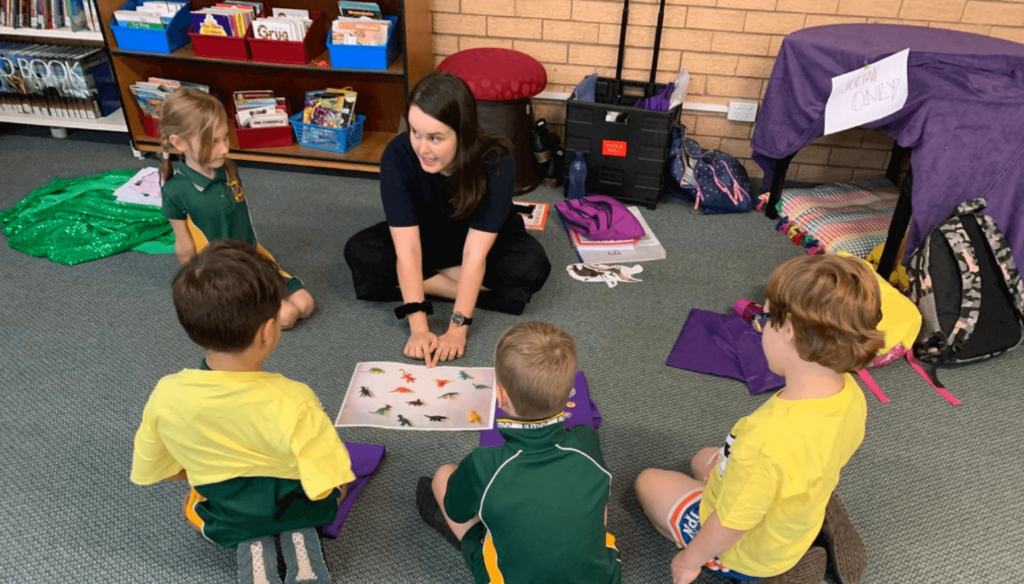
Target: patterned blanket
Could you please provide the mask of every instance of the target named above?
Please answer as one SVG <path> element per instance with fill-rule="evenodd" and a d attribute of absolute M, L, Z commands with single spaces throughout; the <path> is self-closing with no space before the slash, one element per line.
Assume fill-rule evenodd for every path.
<path fill-rule="evenodd" d="M 791 239 L 795 244 L 805 246 L 808 254 L 846 252 L 865 259 L 875 247 L 885 242 L 899 192 L 896 186 L 883 176 L 875 179 L 846 183 L 823 185 L 811 188 L 787 189 L 783 191 L 778 205 L 779 217 L 777 229 Z M 767 201 L 768 193 L 761 196 L 762 204 Z"/>

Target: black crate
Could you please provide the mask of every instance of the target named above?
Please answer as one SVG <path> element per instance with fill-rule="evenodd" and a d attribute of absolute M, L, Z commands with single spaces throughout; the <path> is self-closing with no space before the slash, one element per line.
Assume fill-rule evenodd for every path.
<path fill-rule="evenodd" d="M 568 193 L 568 172 L 577 150 L 584 151 L 588 168 L 586 193 L 607 195 L 628 203 L 640 204 L 653 210 L 665 188 L 664 175 L 665 163 L 671 143 L 671 131 L 678 119 L 679 105 L 667 112 L 649 110 L 631 107 L 637 100 L 647 98 L 665 88 L 664 84 L 637 82 L 598 77 L 595 102 L 579 102 L 571 95 L 566 104 L 564 186 Z M 619 116 L 621 121 L 607 121 L 609 114 Z"/>

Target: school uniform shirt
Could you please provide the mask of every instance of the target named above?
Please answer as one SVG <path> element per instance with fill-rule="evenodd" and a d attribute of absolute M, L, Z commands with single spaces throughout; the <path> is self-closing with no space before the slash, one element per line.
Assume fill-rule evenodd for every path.
<path fill-rule="evenodd" d="M 863 394 L 851 375 L 845 374 L 843 387 L 836 395 L 820 399 L 785 400 L 774 395 L 753 413 L 735 424 L 710 474 L 700 507 L 700 521 L 703 525 L 714 512 L 724 527 L 746 531 L 739 541 L 719 556 L 724 566 L 744 574 L 761 577 L 778 575 L 792 568 L 807 551 L 821 529 L 827 503 L 840 478 L 840 472 L 863 441 L 866 422 L 866 402 Z"/>
<path fill-rule="evenodd" d="M 597 584 L 621 582 L 621 569 L 614 537 L 606 531 L 605 512 L 609 497 L 611 474 L 605 469 L 596 432 L 583 424 L 565 430 L 563 414 L 536 423 L 500 418 L 496 426 L 506 441 L 501 447 L 477 448 L 464 459 L 450 478 L 444 502 L 445 510 L 453 521 L 466 522 L 478 514 L 481 520 L 462 540 L 463 553 L 477 584 L 492 582 L 582 583 Z"/>
<path fill-rule="evenodd" d="M 245 540 L 302 526 L 320 525 L 329 522 L 337 511 L 337 487 L 355 479 L 348 453 L 311 388 L 276 373 L 218 371 L 186 369 L 161 379 L 147 401 L 134 442 L 131 482 L 142 485 L 152 484 L 186 471 L 189 483 L 208 500 L 198 505 L 197 512 L 206 523 L 202 533 L 226 548 Z"/>
<path fill-rule="evenodd" d="M 233 239 L 245 241 L 255 246 L 258 242 L 252 226 L 246 200 L 240 188 L 237 194 L 229 185 L 227 174 L 224 168 L 217 169 L 214 178 L 209 178 L 193 170 L 186 164 L 179 164 L 176 173 L 162 188 L 162 212 L 169 220 L 187 220 L 198 251 L 202 250 L 211 241 L 222 239 Z"/>
<path fill-rule="evenodd" d="M 518 219 L 520 228 L 523 222 L 512 213 L 512 198 L 516 179 L 515 160 L 511 153 L 500 157 L 492 153 L 484 163 L 487 177 L 485 194 L 479 206 L 467 220 L 453 219 L 450 178 L 440 173 L 431 174 L 423 170 L 406 132 L 395 137 L 386 148 L 381 160 L 381 196 L 387 222 L 390 227 L 419 226 L 423 249 L 456 246 L 461 250 L 470 228 L 485 232 L 498 233 L 510 218 Z"/>

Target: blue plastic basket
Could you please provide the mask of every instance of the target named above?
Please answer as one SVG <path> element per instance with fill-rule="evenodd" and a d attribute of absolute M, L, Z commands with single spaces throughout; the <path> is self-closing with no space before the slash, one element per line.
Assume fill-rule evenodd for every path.
<path fill-rule="evenodd" d="M 382 46 L 366 46 L 333 44 L 330 31 L 328 33 L 327 47 L 333 68 L 376 70 L 386 70 L 398 55 L 400 47 L 398 43 L 399 35 L 394 33 L 398 25 L 398 17 L 389 15 L 383 17 L 391 22 L 389 29 L 386 45 Z"/>
<path fill-rule="evenodd" d="M 302 122 L 303 113 L 299 112 L 290 118 L 295 135 L 300 145 L 339 153 L 345 153 L 359 145 L 362 140 L 363 128 L 366 116 L 357 114 L 355 123 L 346 128 L 332 128 L 310 124 Z"/>
<path fill-rule="evenodd" d="M 164 30 L 155 30 L 132 28 L 118 24 L 115 18 L 111 20 L 110 28 L 114 35 L 119 49 L 129 51 L 136 51 L 167 54 L 172 53 L 190 42 L 188 32 L 191 25 L 191 15 L 189 3 L 177 2 L 184 4 Z M 120 10 L 133 10 L 138 6 L 142 4 L 142 0 L 128 0 Z"/>

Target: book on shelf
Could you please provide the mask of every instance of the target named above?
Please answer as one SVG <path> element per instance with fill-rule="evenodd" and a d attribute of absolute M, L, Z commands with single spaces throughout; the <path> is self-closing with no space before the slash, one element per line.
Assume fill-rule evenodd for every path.
<path fill-rule="evenodd" d="M 132 84 L 129 88 L 141 112 L 147 117 L 159 119 L 164 100 L 175 91 L 182 88 L 189 88 L 209 93 L 209 86 L 166 78 L 150 77 L 145 81 L 138 81 Z"/>
<path fill-rule="evenodd" d="M 191 12 L 192 29 L 196 34 L 229 37 L 244 37 L 253 19 L 250 7 L 226 8 L 213 7 Z"/>
<path fill-rule="evenodd" d="M 351 18 L 339 16 L 332 24 L 332 43 L 338 45 L 386 46 L 391 22 L 387 20 L 373 20 L 361 18 Z"/>
<path fill-rule="evenodd" d="M 574 246 L 579 247 L 585 247 L 605 249 L 634 249 L 640 238 L 636 238 L 620 240 L 599 240 L 588 238 L 579 233 L 576 228 L 569 226 L 568 228 L 569 234 Z"/>
<path fill-rule="evenodd" d="M 358 93 L 350 88 L 338 89 L 329 88 L 319 91 L 306 92 L 303 115 L 303 123 L 331 128 L 347 128 L 356 120 L 355 109 Z"/>
<path fill-rule="evenodd" d="M 0 43 L 0 108 L 7 113 L 33 114 L 38 116 L 95 119 L 108 115 L 120 107 L 111 68 L 102 49 L 90 47 L 58 46 L 29 43 Z"/>
<path fill-rule="evenodd" d="M 354 18 L 364 18 L 378 20 L 382 20 L 382 14 L 378 4 L 371 2 L 358 2 L 341 0 L 339 3 L 339 16 Z"/>
<path fill-rule="evenodd" d="M 308 30 L 312 23 L 309 19 L 305 19 L 289 16 L 258 18 L 253 21 L 253 37 L 257 39 L 301 42 L 305 37 Z"/>
<path fill-rule="evenodd" d="M 288 112 L 285 97 L 274 97 L 274 92 L 270 90 L 251 90 L 247 91 L 235 91 L 233 97 L 236 114 L 236 122 L 240 128 L 259 128 L 285 126 L 289 124 Z"/>

